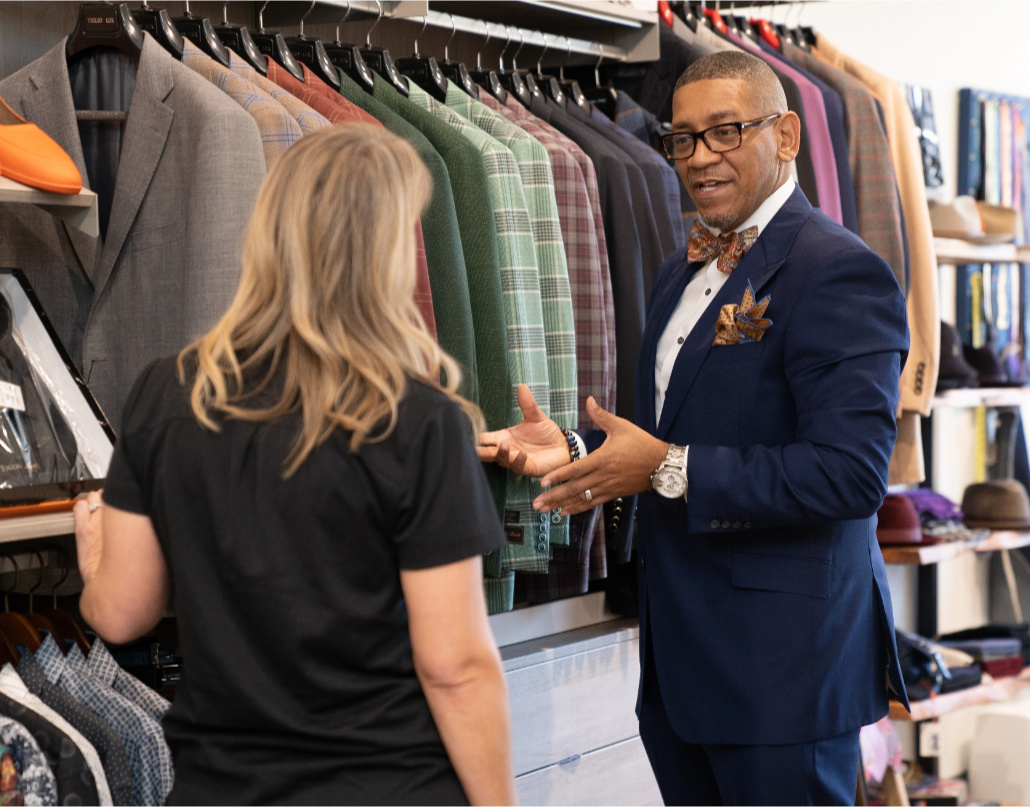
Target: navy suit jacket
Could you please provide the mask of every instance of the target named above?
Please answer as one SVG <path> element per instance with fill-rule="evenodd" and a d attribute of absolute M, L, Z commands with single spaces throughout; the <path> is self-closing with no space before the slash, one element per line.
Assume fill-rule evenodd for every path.
<path fill-rule="evenodd" d="M 701 267 L 679 250 L 661 268 L 650 302 L 637 368 L 636 423 L 662 440 L 689 446 L 687 502 L 645 493 L 638 496 L 637 525 L 642 666 L 650 638 L 657 678 L 671 723 L 685 742 L 782 745 L 832 737 L 876 721 L 888 712 L 888 683 L 907 704 L 897 659 L 890 595 L 876 533 L 876 514 L 886 490 L 899 393 L 898 380 L 908 349 L 905 299 L 889 267 L 857 237 L 813 208 L 797 188 L 710 304 L 679 351 L 659 422 L 655 421 L 654 372 L 657 343 L 690 277 Z M 740 303 L 750 283 L 757 300 L 770 297 L 765 316 L 773 321 L 759 341 L 713 346 L 721 306 Z"/>

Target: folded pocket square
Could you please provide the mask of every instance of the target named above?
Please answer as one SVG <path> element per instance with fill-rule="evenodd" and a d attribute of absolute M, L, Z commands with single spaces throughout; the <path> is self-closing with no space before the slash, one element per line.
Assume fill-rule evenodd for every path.
<path fill-rule="evenodd" d="M 771 299 L 768 295 L 756 304 L 754 291 L 749 280 L 741 305 L 730 304 L 722 305 L 716 327 L 716 335 L 712 346 L 754 342 L 760 341 L 772 321 L 763 317 Z"/>

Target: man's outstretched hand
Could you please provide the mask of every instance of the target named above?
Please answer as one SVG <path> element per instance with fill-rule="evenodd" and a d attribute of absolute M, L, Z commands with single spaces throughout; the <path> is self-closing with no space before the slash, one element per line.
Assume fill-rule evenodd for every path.
<path fill-rule="evenodd" d="M 559 426 L 541 411 L 527 385 L 521 384 L 517 390 L 518 402 L 523 415 L 523 422 L 511 428 L 481 433 L 477 452 L 481 461 L 494 462 L 523 476 L 540 477 L 570 462 L 570 454 L 567 442 Z"/>

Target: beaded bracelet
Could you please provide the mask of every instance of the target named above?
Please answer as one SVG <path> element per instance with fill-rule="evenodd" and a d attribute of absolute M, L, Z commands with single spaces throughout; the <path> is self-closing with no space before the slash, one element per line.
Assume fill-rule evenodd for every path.
<path fill-rule="evenodd" d="M 578 441 L 571 431 L 562 427 L 559 427 L 567 443 L 571 462 L 575 462 L 581 458 Z"/>

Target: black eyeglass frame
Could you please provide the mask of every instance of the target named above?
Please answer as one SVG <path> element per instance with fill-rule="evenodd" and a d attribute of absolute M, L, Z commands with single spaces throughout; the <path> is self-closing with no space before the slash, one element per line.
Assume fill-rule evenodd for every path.
<path fill-rule="evenodd" d="M 777 113 L 748 121 L 734 121 L 717 124 L 697 132 L 693 132 L 684 130 L 676 131 L 661 137 L 662 146 L 665 153 L 670 159 L 677 160 L 690 159 L 696 151 L 697 143 L 702 140 L 711 153 L 726 153 L 739 149 L 743 142 L 743 129 L 757 127 L 769 121 L 782 117 L 783 113 Z M 712 131 L 724 127 L 736 127 L 738 135 L 738 140 L 736 145 L 729 148 L 714 148 L 707 138 L 707 134 Z M 683 135 L 690 135 L 693 139 L 694 147 L 688 155 L 676 157 L 671 152 L 669 146 L 671 139 Z"/>

